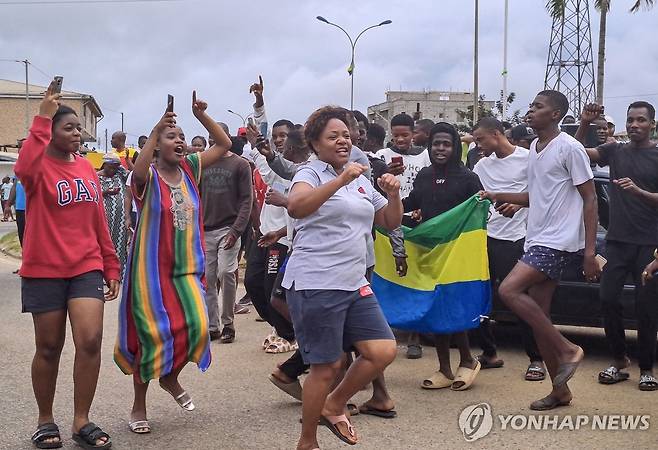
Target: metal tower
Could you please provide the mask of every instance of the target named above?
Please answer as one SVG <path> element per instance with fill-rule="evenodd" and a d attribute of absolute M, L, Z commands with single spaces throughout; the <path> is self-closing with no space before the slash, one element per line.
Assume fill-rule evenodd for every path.
<path fill-rule="evenodd" d="M 557 90 L 565 94 L 569 100 L 571 112 L 577 118 L 586 104 L 594 100 L 595 96 L 594 71 L 590 23 L 589 0 L 566 0 L 565 5 L 564 15 L 553 20 L 549 51 L 545 79 L 545 88 Z"/>

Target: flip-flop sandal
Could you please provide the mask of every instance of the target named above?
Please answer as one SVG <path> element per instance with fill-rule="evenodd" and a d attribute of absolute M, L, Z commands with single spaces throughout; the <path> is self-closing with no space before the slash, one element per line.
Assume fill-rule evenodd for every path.
<path fill-rule="evenodd" d="M 273 375 L 269 375 L 269 380 L 278 388 L 298 401 L 302 401 L 302 395 L 303 389 L 298 379 L 291 383 L 286 383 Z"/>
<path fill-rule="evenodd" d="M 78 445 L 87 450 L 96 449 L 107 449 L 111 448 L 112 444 L 110 436 L 92 422 L 89 422 L 78 431 L 78 433 L 73 433 L 72 438 Z M 99 445 L 95 444 L 98 440 L 103 438 L 107 439 L 105 443 Z"/>
<path fill-rule="evenodd" d="M 566 401 L 561 401 L 549 395 L 549 396 L 543 398 L 534 402 L 530 406 L 530 410 L 541 411 L 551 410 L 555 408 L 565 406 L 569 406 L 572 400 Z"/>
<path fill-rule="evenodd" d="M 433 375 L 425 379 L 421 384 L 421 388 L 426 389 L 440 389 L 447 388 L 451 386 L 454 380 L 448 379 L 441 371 L 436 371 Z"/>
<path fill-rule="evenodd" d="M 366 404 L 362 404 L 358 409 L 360 413 L 366 415 L 370 415 L 387 419 L 392 419 L 397 417 L 397 413 L 394 409 L 388 410 L 383 410 L 376 408 L 370 406 Z"/>
<path fill-rule="evenodd" d="M 584 354 L 583 349 L 579 347 L 581 356 L 579 360 L 574 362 L 565 363 L 558 365 L 557 373 L 552 383 L 554 387 L 560 387 L 566 384 L 574 375 L 580 363 L 584 359 Z"/>
<path fill-rule="evenodd" d="M 147 420 L 136 420 L 138 421 L 129 422 L 128 424 L 131 431 L 132 432 L 136 434 L 147 434 L 151 432 L 151 428 L 150 425 Z"/>
<path fill-rule="evenodd" d="M 50 449 L 61 448 L 63 445 L 59 429 L 55 423 L 45 423 L 38 426 L 31 438 L 31 440 L 34 446 L 39 449 Z M 55 439 L 56 437 L 59 441 L 51 442 L 44 442 L 48 439 Z"/>
<path fill-rule="evenodd" d="M 350 416 L 351 417 L 355 416 L 360 414 L 359 408 L 355 404 L 351 403 L 347 403 L 346 406 L 347 409 Z"/>
<path fill-rule="evenodd" d="M 546 370 L 543 364 L 532 362 L 528 367 L 525 376 L 525 381 L 541 381 L 545 380 L 546 376 Z"/>
<path fill-rule="evenodd" d="M 473 369 L 462 367 L 460 366 L 457 371 L 455 378 L 451 386 L 451 390 L 456 391 L 463 391 L 469 389 L 472 385 L 475 379 L 481 368 L 480 362 L 476 360 L 476 367 Z M 459 382 L 465 383 L 459 387 L 455 387 L 455 384 Z"/>
<path fill-rule="evenodd" d="M 496 362 L 490 363 L 484 355 L 479 355 L 475 358 L 481 363 L 481 368 L 482 370 L 498 368 L 502 368 L 504 365 L 504 361 L 500 359 L 499 358 Z"/>
<path fill-rule="evenodd" d="M 619 383 L 617 382 L 625 381 L 629 379 L 629 373 L 623 372 L 614 366 L 610 366 L 598 374 L 598 383 L 608 385 Z"/>
<path fill-rule="evenodd" d="M 647 374 L 643 374 L 640 378 L 638 387 L 642 391 L 654 391 L 658 390 L 658 380 L 652 375 Z"/>
<path fill-rule="evenodd" d="M 180 395 L 176 396 L 167 388 L 160 382 L 159 384 L 161 388 L 171 395 L 179 406 L 185 410 L 190 412 L 195 410 L 195 406 L 190 396 L 184 390 Z"/>
<path fill-rule="evenodd" d="M 342 441 L 350 445 L 355 445 L 358 443 L 358 439 L 353 427 L 347 416 L 343 414 L 344 415 L 338 416 L 320 416 L 320 424 L 327 427 L 332 433 Z M 336 426 L 340 423 L 346 423 L 347 425 L 349 435 L 347 436 L 342 434 L 340 430 Z"/>

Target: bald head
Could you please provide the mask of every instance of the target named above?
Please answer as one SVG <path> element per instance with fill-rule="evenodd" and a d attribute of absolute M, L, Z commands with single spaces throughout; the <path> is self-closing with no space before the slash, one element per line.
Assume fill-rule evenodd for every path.
<path fill-rule="evenodd" d="M 111 144 L 113 148 L 117 149 L 121 149 L 125 148 L 126 138 L 126 134 L 121 131 L 117 131 L 112 134 L 111 140 Z"/>

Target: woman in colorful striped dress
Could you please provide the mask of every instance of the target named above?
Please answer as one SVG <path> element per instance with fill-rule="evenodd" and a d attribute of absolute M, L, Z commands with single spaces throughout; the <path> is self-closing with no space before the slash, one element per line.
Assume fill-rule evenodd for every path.
<path fill-rule="evenodd" d="M 231 148 L 231 141 L 218 124 L 205 112 L 207 104 L 197 99 L 193 92 L 192 110 L 195 116 L 208 131 L 215 141 L 215 145 L 202 153 L 187 154 L 187 146 L 183 132 L 176 124 L 175 113 L 167 112 L 152 131 L 134 167 L 131 188 L 140 213 L 127 266 L 119 316 L 119 332 L 114 354 L 115 361 L 124 373 L 133 374 L 135 397 L 129 424 L 132 431 L 138 433 L 150 433 L 146 410 L 146 396 L 149 380 L 158 378 L 161 387 L 173 396 L 182 408 L 192 412 L 194 405 L 190 397 L 178 382 L 178 376 L 188 362 L 194 362 L 204 372 L 210 365 L 208 320 L 205 302 L 205 267 L 203 241 L 203 219 L 198 184 L 201 178 L 202 168 L 213 164 Z M 158 158 L 152 163 L 155 152 Z"/>

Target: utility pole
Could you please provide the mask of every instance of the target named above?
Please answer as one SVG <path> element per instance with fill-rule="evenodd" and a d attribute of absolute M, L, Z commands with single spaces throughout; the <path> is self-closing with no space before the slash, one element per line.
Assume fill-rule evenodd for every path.
<path fill-rule="evenodd" d="M 508 70 L 507 66 L 508 54 L 508 16 L 509 8 L 508 0 L 505 0 L 504 13 L 504 35 L 503 74 L 503 87 L 502 110 L 502 121 L 506 120 L 507 114 L 507 103 L 508 89 L 507 85 L 508 77 Z"/>
<path fill-rule="evenodd" d="M 108 149 L 108 131 L 106 127 L 105 129 L 105 153 L 107 153 Z"/>
<path fill-rule="evenodd" d="M 121 131 L 124 132 L 124 114 L 123 112 L 119 113 L 121 114 Z"/>
<path fill-rule="evenodd" d="M 479 28 L 479 0 L 475 0 L 475 19 L 474 42 L 474 89 L 473 96 L 474 94 L 473 115 L 473 124 L 475 125 L 479 118 L 479 109 L 478 74 L 478 50 Z"/>
<path fill-rule="evenodd" d="M 30 115 L 29 106 L 29 69 L 28 71 L 29 62 L 26 58 L 25 60 L 21 61 L 25 66 L 25 137 L 27 137 L 29 130 L 29 119 Z"/>

